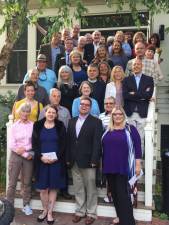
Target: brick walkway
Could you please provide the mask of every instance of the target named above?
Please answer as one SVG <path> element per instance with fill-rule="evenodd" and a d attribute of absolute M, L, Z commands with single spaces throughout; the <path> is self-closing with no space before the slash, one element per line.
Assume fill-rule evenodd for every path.
<path fill-rule="evenodd" d="M 15 220 L 11 225 L 43 225 L 47 224 L 46 222 L 42 223 L 40 223 L 36 222 L 36 219 L 39 213 L 39 211 L 34 211 L 34 212 L 33 216 L 24 216 L 23 213 L 19 210 L 17 210 Z M 55 221 L 54 225 L 75 225 L 72 221 L 72 214 L 59 213 L 55 213 L 55 219 L 57 219 L 57 221 Z M 169 221 L 162 221 L 154 218 L 152 223 L 142 222 L 138 222 L 137 225 L 169 225 Z M 111 222 L 111 218 L 99 218 L 92 224 L 95 225 L 109 225 Z M 84 220 L 84 219 L 77 223 L 77 225 L 85 225 Z"/>

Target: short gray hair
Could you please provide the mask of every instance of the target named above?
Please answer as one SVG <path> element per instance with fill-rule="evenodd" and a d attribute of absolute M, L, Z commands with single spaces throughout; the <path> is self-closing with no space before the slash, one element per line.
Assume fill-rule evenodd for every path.
<path fill-rule="evenodd" d="M 27 103 L 22 103 L 18 109 L 18 111 L 17 109 L 18 113 L 23 112 L 29 112 L 30 114 L 31 110 L 31 104 Z"/>
<path fill-rule="evenodd" d="M 59 89 L 55 88 L 51 88 L 50 91 L 50 97 L 54 91 L 57 91 L 61 97 L 61 91 Z"/>
<path fill-rule="evenodd" d="M 33 71 L 36 71 L 39 76 L 39 72 L 37 68 L 34 68 L 29 70 L 28 71 L 29 80 Z"/>

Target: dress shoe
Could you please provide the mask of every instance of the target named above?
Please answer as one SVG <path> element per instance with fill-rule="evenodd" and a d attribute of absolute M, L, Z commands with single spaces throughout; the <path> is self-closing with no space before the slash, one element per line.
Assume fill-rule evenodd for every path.
<path fill-rule="evenodd" d="M 95 218 L 91 217 L 88 216 L 85 221 L 85 224 L 88 225 L 92 224 L 95 220 Z"/>
<path fill-rule="evenodd" d="M 72 221 L 72 222 L 77 223 L 82 219 L 82 217 L 77 215 L 74 215 Z"/>
<path fill-rule="evenodd" d="M 49 221 L 47 218 L 47 224 L 51 224 L 50 225 L 54 224 L 54 220 Z"/>
<path fill-rule="evenodd" d="M 72 199 L 72 196 L 67 192 L 61 192 L 61 196 L 65 199 L 70 200 Z"/>

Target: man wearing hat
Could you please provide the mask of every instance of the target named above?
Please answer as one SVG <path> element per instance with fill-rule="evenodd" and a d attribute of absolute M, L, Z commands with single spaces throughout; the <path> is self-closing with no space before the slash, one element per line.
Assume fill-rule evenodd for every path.
<path fill-rule="evenodd" d="M 37 62 L 37 68 L 40 73 L 39 72 L 38 85 L 39 85 L 45 88 L 49 96 L 50 89 L 54 87 L 57 80 L 56 81 L 56 76 L 54 71 L 50 69 L 47 68 L 47 60 L 45 55 L 43 54 L 39 54 L 37 58 L 36 64 Z M 28 73 L 27 73 L 24 78 L 23 83 L 25 83 L 25 81 L 29 79 L 29 77 Z"/>

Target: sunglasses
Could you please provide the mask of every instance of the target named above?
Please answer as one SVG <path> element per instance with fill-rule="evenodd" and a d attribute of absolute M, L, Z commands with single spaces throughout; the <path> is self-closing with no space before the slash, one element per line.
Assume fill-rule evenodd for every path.
<path fill-rule="evenodd" d="M 108 105 L 114 105 L 116 103 L 110 102 L 106 102 L 103 104 Z"/>

